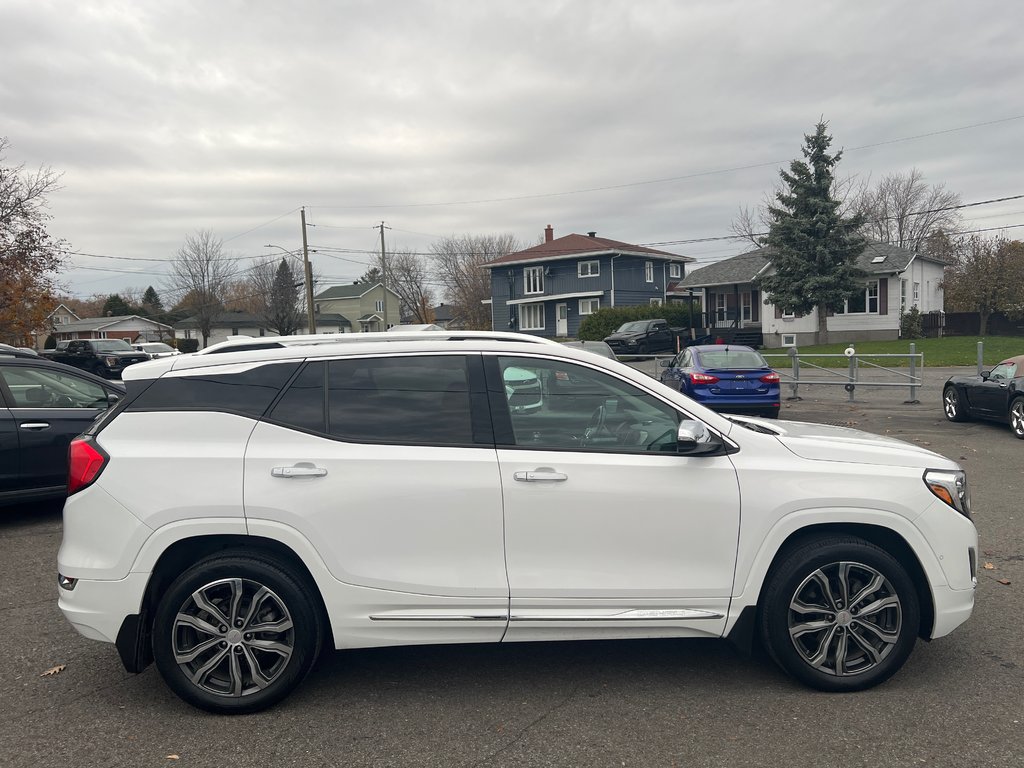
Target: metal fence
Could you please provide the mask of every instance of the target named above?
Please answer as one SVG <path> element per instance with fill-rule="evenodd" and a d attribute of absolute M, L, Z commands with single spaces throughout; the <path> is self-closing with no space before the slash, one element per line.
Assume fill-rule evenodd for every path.
<path fill-rule="evenodd" d="M 922 385 L 921 370 L 924 366 L 924 354 L 916 352 L 916 344 L 910 343 L 908 353 L 870 354 L 860 355 L 853 346 L 847 348 L 843 354 L 802 354 L 794 347 L 784 354 L 764 354 L 765 359 L 781 359 L 789 362 L 790 372 L 780 365 L 772 366 L 780 375 L 783 385 L 788 385 L 791 391 L 790 400 L 800 400 L 799 385 L 809 385 L 844 386 L 850 402 L 854 401 L 857 387 L 905 387 L 909 389 L 908 405 L 918 403 L 917 391 Z M 815 360 L 823 362 L 845 357 L 848 362 L 844 367 L 834 367 L 818 364 Z M 863 374 L 867 371 L 882 375 L 866 378 Z M 905 361 L 904 365 L 896 366 L 896 361 Z"/>

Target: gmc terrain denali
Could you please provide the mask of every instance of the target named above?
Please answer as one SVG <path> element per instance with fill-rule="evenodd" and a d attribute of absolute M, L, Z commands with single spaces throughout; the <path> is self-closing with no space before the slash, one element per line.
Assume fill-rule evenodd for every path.
<path fill-rule="evenodd" d="M 762 643 L 780 667 L 809 686 L 826 691 L 857 691 L 885 681 L 903 665 L 918 638 L 941 638 L 970 617 L 974 599 L 977 540 L 964 473 L 956 463 L 920 447 L 844 428 L 721 416 L 621 363 L 518 334 L 445 332 L 249 340 L 218 346 L 217 353 L 158 359 L 126 368 L 127 396 L 73 443 L 59 567 L 60 608 L 85 636 L 115 643 L 126 669 L 137 673 L 154 660 L 168 686 L 196 707 L 224 713 L 255 712 L 284 698 L 309 671 L 323 645 L 338 649 L 393 645 L 648 637 L 726 637 L 744 646 Z M 537 408 L 510 407 L 523 381 L 538 382 Z"/>

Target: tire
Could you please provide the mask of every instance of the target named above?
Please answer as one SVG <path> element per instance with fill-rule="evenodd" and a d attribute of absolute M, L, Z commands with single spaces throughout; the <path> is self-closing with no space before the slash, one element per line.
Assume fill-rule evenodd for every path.
<path fill-rule="evenodd" d="M 943 411 L 948 421 L 955 422 L 961 422 L 966 421 L 970 417 L 955 386 L 947 386 L 943 393 Z"/>
<path fill-rule="evenodd" d="M 763 417 L 775 419 L 779 418 L 780 410 L 779 406 L 778 407 L 770 408 L 763 411 L 762 413 Z"/>
<path fill-rule="evenodd" d="M 318 655 L 322 630 L 321 617 L 308 587 L 282 561 L 230 550 L 201 561 L 177 577 L 160 600 L 153 620 L 153 656 L 163 679 L 179 697 L 198 708 L 221 714 L 241 714 L 263 710 L 282 700 L 304 679 Z"/>
<path fill-rule="evenodd" d="M 1024 439 L 1024 397 L 1017 397 L 1012 401 L 1009 411 L 1009 420 L 1012 432 L 1019 439 Z"/>
<path fill-rule="evenodd" d="M 638 344 L 637 351 L 637 355 L 647 355 L 647 345 L 642 342 Z"/>
<path fill-rule="evenodd" d="M 759 629 L 766 648 L 778 665 L 798 680 L 815 689 L 833 692 L 864 690 L 884 682 L 900 669 L 914 647 L 921 620 L 918 596 L 908 572 L 894 557 L 871 543 L 855 537 L 829 536 L 806 540 L 784 556 L 770 574 L 760 605 Z"/>

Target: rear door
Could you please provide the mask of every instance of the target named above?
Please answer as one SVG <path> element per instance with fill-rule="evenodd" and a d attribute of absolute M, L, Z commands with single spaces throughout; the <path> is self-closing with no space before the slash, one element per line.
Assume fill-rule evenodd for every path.
<path fill-rule="evenodd" d="M 13 413 L 10 409 L 11 401 L 6 386 L 0 377 L 0 499 L 6 493 L 20 489 L 22 485 L 20 466 L 20 454 L 18 428 Z"/>
<path fill-rule="evenodd" d="M 365 645 L 399 642 L 464 642 L 500 640 L 507 624 L 508 588 L 505 572 L 501 492 L 480 355 L 442 354 L 309 361 L 251 436 L 245 457 L 244 512 L 254 532 L 265 520 L 294 528 L 317 549 L 336 584 L 323 595 L 347 637 L 358 636 Z"/>
<path fill-rule="evenodd" d="M 22 488 L 39 490 L 58 489 L 66 485 L 68 445 L 73 438 L 87 429 L 99 412 L 107 407 L 107 391 L 100 385 L 74 373 L 55 370 L 23 361 L 0 364 L 0 372 L 13 406 L 10 410 L 19 440 L 20 467 L 19 482 Z"/>

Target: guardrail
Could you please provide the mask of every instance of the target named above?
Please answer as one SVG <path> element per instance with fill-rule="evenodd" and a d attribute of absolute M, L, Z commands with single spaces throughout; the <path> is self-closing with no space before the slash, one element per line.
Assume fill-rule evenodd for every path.
<path fill-rule="evenodd" d="M 787 354 L 763 354 L 766 359 L 778 358 L 789 359 L 792 371 L 788 373 L 780 367 L 775 367 L 783 383 L 791 387 L 790 400 L 800 400 L 799 389 L 800 384 L 832 385 L 843 386 L 848 393 L 849 401 L 853 403 L 857 387 L 909 387 L 909 399 L 904 402 L 910 404 L 918 404 L 917 391 L 922 384 L 922 377 L 918 371 L 924 367 L 924 354 L 916 352 L 916 344 L 911 343 L 909 354 L 892 353 L 859 355 L 853 346 L 848 347 L 843 354 L 800 354 L 797 348 L 791 348 Z M 893 375 L 894 381 L 864 380 L 860 375 L 862 368 L 886 372 Z M 816 364 L 810 359 L 829 359 L 848 358 L 847 369 L 829 367 Z M 874 362 L 879 359 L 887 361 L 891 359 L 906 360 L 908 372 Z"/>

